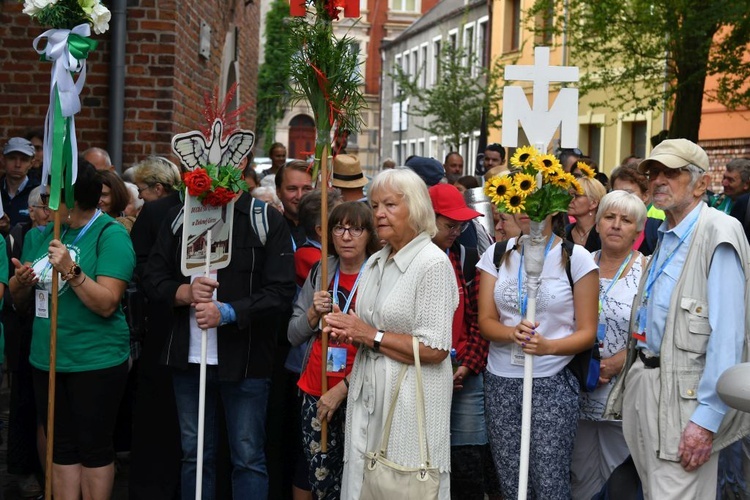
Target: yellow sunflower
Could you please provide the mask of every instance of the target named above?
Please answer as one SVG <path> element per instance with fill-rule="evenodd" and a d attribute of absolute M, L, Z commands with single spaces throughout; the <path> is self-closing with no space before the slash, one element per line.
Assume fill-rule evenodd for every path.
<path fill-rule="evenodd" d="M 516 150 L 515 154 L 513 156 L 510 161 L 512 166 L 518 168 L 526 168 L 533 160 L 538 154 L 538 152 L 535 147 L 530 145 L 528 146 L 524 146 Z"/>
<path fill-rule="evenodd" d="M 570 176 L 569 183 L 570 181 L 570 188 L 574 189 L 577 195 L 583 195 L 586 193 L 585 192 L 575 177 L 570 174 L 566 174 Z"/>
<path fill-rule="evenodd" d="M 543 172 L 547 172 L 556 167 L 561 168 L 561 165 L 559 161 L 554 155 L 550 154 L 544 154 L 546 155 L 537 156 L 534 161 L 535 166 L 537 170 Z"/>
<path fill-rule="evenodd" d="M 507 192 L 512 186 L 512 179 L 508 176 L 495 176 L 488 180 L 485 185 L 485 193 L 490 199 L 492 203 L 496 205 L 501 202 Z"/>
<path fill-rule="evenodd" d="M 510 189 L 506 194 L 504 201 L 505 208 L 507 213 L 517 213 L 522 212 L 526 209 L 524 203 L 526 196 L 525 198 L 524 194 L 514 189 Z"/>
<path fill-rule="evenodd" d="M 534 177 L 528 174 L 523 173 L 519 173 L 514 176 L 514 186 L 517 191 L 523 194 L 523 196 L 527 196 L 534 192 L 536 188 L 536 181 Z"/>
<path fill-rule="evenodd" d="M 560 180 L 565 172 L 563 170 L 558 164 L 546 170 L 543 170 L 543 177 L 545 183 L 551 183 L 557 186 L 564 186 L 560 183 L 554 181 Z"/>
<path fill-rule="evenodd" d="M 591 179 L 595 178 L 595 171 L 587 164 L 580 161 L 576 163 L 576 168 L 581 171 L 583 175 Z"/>
<path fill-rule="evenodd" d="M 550 172 L 549 177 L 549 181 L 555 186 L 560 187 L 567 190 L 570 186 L 570 181 L 568 177 L 572 175 L 565 172 L 560 169 L 555 169 Z"/>

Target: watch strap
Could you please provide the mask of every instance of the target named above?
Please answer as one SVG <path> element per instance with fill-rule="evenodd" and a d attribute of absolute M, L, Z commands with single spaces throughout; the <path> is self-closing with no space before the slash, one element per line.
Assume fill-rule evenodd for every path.
<path fill-rule="evenodd" d="M 385 333 L 386 332 L 382 330 L 378 330 L 373 340 L 373 351 L 378 352 L 379 352 L 381 343 Z"/>

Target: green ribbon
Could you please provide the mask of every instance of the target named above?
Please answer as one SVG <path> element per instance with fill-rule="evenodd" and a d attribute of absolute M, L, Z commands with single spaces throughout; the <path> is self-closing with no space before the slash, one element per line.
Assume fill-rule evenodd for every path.
<path fill-rule="evenodd" d="M 53 89 L 54 97 L 53 124 L 54 122 L 50 171 L 51 177 L 49 207 L 54 210 L 58 210 L 61 199 L 61 190 L 65 188 L 65 202 L 68 207 L 72 207 L 74 203 L 74 194 L 72 180 L 72 163 L 73 153 L 69 134 L 72 117 L 67 118 L 63 117 L 57 86 Z"/>
<path fill-rule="evenodd" d="M 81 36 L 71 32 L 68 37 L 68 47 L 70 54 L 78 60 L 87 59 L 90 52 L 97 48 L 98 42 L 90 38 Z"/>

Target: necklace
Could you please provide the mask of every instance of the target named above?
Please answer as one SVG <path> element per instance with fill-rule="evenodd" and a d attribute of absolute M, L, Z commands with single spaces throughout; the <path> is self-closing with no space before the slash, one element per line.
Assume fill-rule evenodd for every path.
<path fill-rule="evenodd" d="M 577 223 L 574 228 L 573 235 L 576 242 L 584 246 L 588 238 L 589 233 L 590 233 L 594 226 L 592 226 L 584 232 L 579 229 L 581 226 Z"/>

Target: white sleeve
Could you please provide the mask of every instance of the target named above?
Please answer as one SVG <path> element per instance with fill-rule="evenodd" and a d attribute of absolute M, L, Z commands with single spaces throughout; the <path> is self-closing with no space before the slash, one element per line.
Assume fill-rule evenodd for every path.
<path fill-rule="evenodd" d="M 571 260 L 571 272 L 574 284 L 577 282 L 583 277 L 593 270 L 598 268 L 591 254 L 581 245 L 574 245 L 573 254 Z"/>

